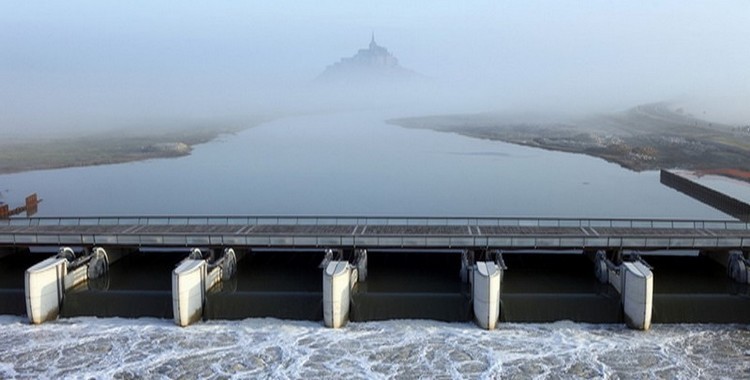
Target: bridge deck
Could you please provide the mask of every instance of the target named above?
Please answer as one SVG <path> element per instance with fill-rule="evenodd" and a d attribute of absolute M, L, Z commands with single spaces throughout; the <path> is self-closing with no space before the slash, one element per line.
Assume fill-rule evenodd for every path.
<path fill-rule="evenodd" d="M 0 246 L 64 245 L 193 246 L 303 247 L 328 247 L 481 248 L 650 248 L 654 249 L 675 248 L 750 248 L 750 224 L 728 221 L 651 220 L 639 219 L 458 218 L 416 218 L 280 217 L 122 217 L 118 218 L 35 218 L 13 219 L 0 223 Z"/>

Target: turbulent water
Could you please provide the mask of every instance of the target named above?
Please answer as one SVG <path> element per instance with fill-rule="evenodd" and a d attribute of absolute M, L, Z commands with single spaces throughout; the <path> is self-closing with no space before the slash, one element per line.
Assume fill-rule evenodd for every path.
<path fill-rule="evenodd" d="M 564 322 L 548 324 L 504 324 L 494 331 L 483 331 L 470 324 L 411 320 L 358 323 L 336 330 L 324 328 L 319 323 L 258 319 L 230 322 L 205 322 L 185 328 L 175 327 L 170 320 L 73 318 L 31 327 L 20 317 L 0 317 L 0 377 L 36 378 L 40 377 L 119 378 L 341 378 L 594 378 L 750 378 L 750 327 L 734 325 L 657 325 L 647 332 L 631 331 L 620 325 L 593 325 Z"/>

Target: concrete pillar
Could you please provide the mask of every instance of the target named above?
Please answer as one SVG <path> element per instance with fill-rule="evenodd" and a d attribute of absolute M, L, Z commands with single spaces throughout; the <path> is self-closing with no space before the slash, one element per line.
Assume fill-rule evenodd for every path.
<path fill-rule="evenodd" d="M 608 283 L 614 287 L 620 295 L 626 324 L 632 329 L 648 330 L 651 324 L 653 295 L 653 274 L 651 270 L 641 259 L 636 257 L 635 261 L 625 261 L 620 265 L 616 265 L 605 256 L 604 251 L 599 251 L 595 258 L 595 274 L 598 280 L 603 283 Z"/>
<path fill-rule="evenodd" d="M 183 327 L 197 321 L 202 317 L 205 292 L 207 269 L 207 264 L 205 260 L 201 259 L 192 259 L 188 258 L 179 263 L 172 273 L 172 284 L 173 314 L 175 323 Z"/>
<path fill-rule="evenodd" d="M 476 322 L 480 327 L 490 330 L 494 329 L 499 318 L 500 308 L 500 298 L 502 271 L 495 262 L 489 261 L 478 261 L 474 267 L 472 288 L 473 308 Z"/>
<path fill-rule="evenodd" d="M 622 275 L 623 279 L 621 296 L 626 323 L 630 328 L 642 330 L 649 330 L 651 323 L 653 295 L 653 275 L 651 270 L 643 263 L 639 261 L 632 262 L 624 262 L 622 266 Z"/>
<path fill-rule="evenodd" d="M 95 247 L 90 253 L 85 249 L 77 255 L 71 247 L 61 247 L 55 257 L 43 261 L 29 268 L 25 274 L 25 286 L 27 314 L 31 322 L 37 324 L 57 317 L 66 291 L 79 285 L 106 275 L 110 264 L 127 253 L 122 250 L 114 249 L 109 252 L 100 247 Z"/>
<path fill-rule="evenodd" d="M 57 318 L 64 296 L 65 291 L 87 280 L 87 274 L 84 256 L 78 258 L 71 247 L 61 247 L 55 257 L 47 259 L 28 268 L 25 274 L 25 296 L 27 315 L 31 323 L 37 324 Z"/>
<path fill-rule="evenodd" d="M 27 269 L 25 273 L 25 295 L 27 315 L 31 323 L 38 324 L 57 318 L 63 298 L 65 289 L 65 276 L 67 272 L 67 265 L 68 261 L 64 258 L 53 257 L 44 260 Z"/>
<path fill-rule="evenodd" d="M 323 272 L 323 306 L 324 322 L 327 327 L 338 328 L 344 326 L 348 321 L 350 301 L 350 294 L 354 278 L 351 265 L 346 261 L 330 261 Z"/>
<path fill-rule="evenodd" d="M 179 263 L 172 273 L 172 284 L 173 314 L 175 323 L 184 327 L 201 319 L 203 315 L 203 308 L 207 292 L 215 286 L 219 285 L 223 281 L 231 279 L 236 273 L 237 258 L 235 252 L 232 248 L 224 248 L 220 256 L 212 253 L 208 255 L 204 254 L 200 249 L 194 248 L 185 260 Z"/>

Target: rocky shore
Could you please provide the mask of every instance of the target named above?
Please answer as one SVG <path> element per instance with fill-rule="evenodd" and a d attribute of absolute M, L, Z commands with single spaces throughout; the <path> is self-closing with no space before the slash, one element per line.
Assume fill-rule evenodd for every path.
<path fill-rule="evenodd" d="M 586 154 L 604 159 L 635 171 L 666 169 L 684 169 L 698 171 L 713 171 L 745 180 L 750 177 L 750 132 L 742 128 L 702 120 L 691 115 L 683 110 L 664 103 L 656 103 L 639 106 L 620 113 L 603 115 L 573 120 L 536 122 L 523 120 L 522 118 L 491 114 L 453 115 L 394 119 L 388 122 L 404 127 L 428 129 L 552 150 Z"/>

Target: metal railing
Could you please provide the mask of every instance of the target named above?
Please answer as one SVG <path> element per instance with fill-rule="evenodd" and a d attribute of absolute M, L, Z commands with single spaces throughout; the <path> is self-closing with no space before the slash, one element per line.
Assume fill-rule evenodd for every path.
<path fill-rule="evenodd" d="M 104 217 L 53 217 L 13 218 L 0 221 L 0 226 L 103 226 L 126 225 L 307 225 L 388 225 L 411 226 L 503 226 L 530 227 L 595 227 L 630 228 L 689 229 L 750 230 L 750 223 L 726 220 L 662 219 L 619 218 L 615 219 L 595 218 L 549 218 L 519 217 L 412 217 L 372 216 L 108 216 Z"/>
<path fill-rule="evenodd" d="M 338 246 L 361 247 L 399 247 L 403 248 L 416 247 L 449 248 L 467 247 L 504 248 L 581 248 L 590 247 L 676 249 L 701 248 L 724 248 L 741 249 L 750 247 L 750 237 L 649 237 L 639 236 L 627 237 L 593 236 L 561 237 L 513 236 L 393 235 L 366 236 L 358 235 L 259 235 L 255 236 L 214 234 L 171 234 L 151 233 L 127 235 L 113 234 L 86 234 L 33 233 L 21 234 L 0 235 L 0 242 L 17 246 L 44 245 L 60 246 L 71 245 L 75 246 L 100 245 L 149 246 L 214 246 L 237 247 L 245 246 L 266 247 L 333 247 Z"/>

